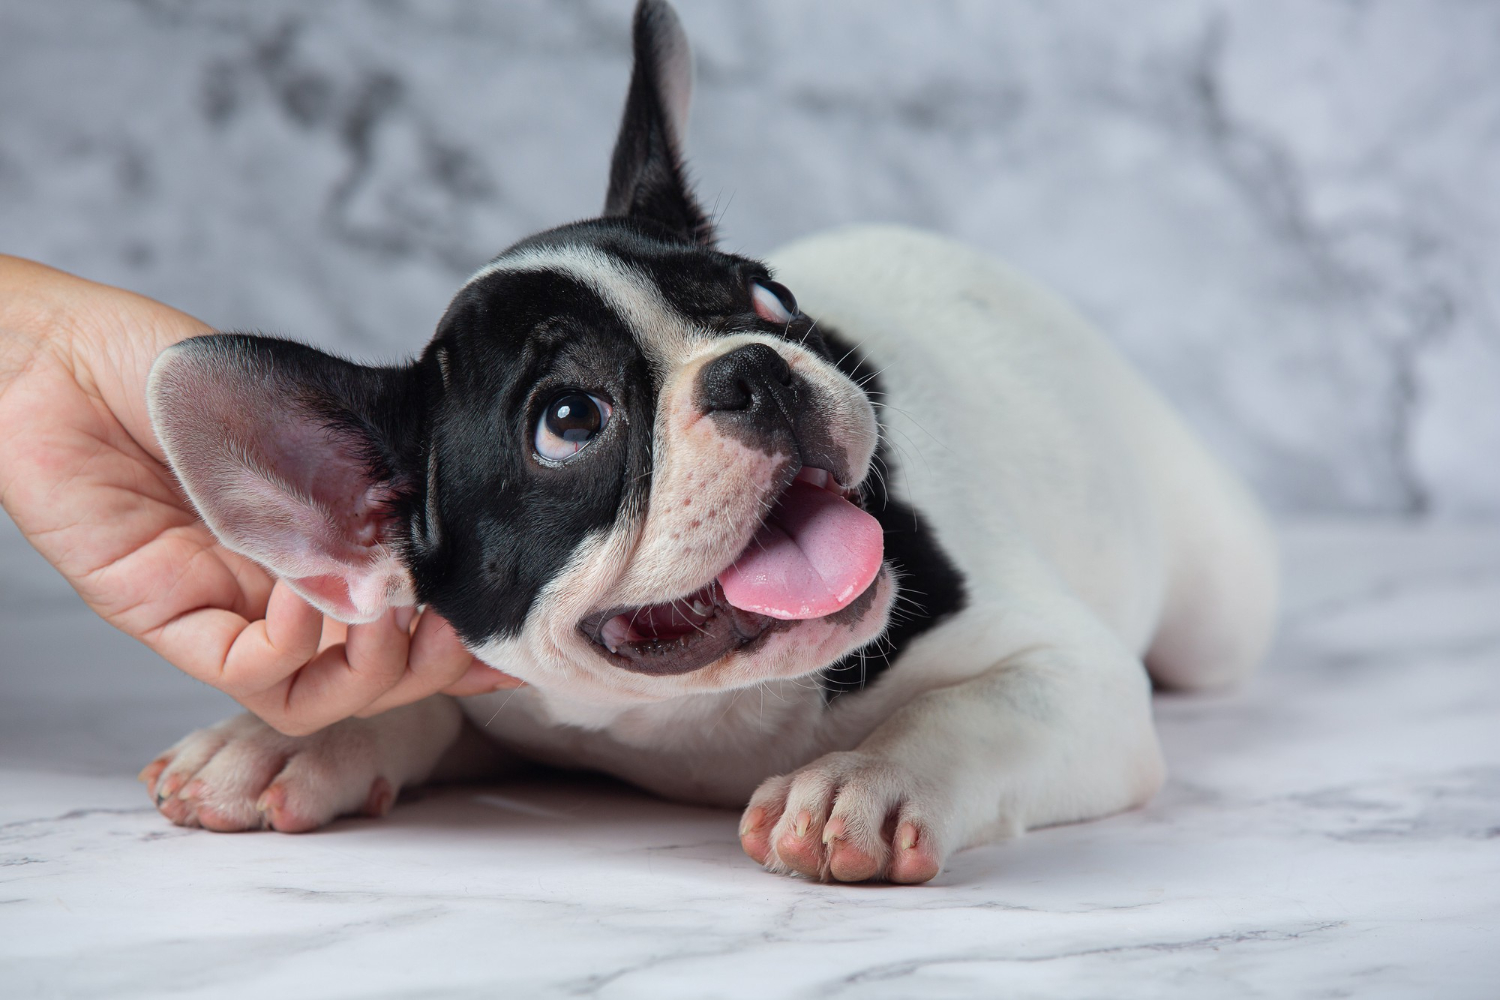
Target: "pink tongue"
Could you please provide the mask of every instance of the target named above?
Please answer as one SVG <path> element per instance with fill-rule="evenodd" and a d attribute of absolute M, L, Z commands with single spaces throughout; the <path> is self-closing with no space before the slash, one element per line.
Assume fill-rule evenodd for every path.
<path fill-rule="evenodd" d="M 781 499 L 773 513 L 735 563 L 718 578 L 726 599 L 735 607 L 780 619 L 796 620 L 822 617 L 847 606 L 871 584 L 880 568 L 883 555 L 883 534 L 879 521 L 841 497 L 810 483 L 795 481 Z"/>

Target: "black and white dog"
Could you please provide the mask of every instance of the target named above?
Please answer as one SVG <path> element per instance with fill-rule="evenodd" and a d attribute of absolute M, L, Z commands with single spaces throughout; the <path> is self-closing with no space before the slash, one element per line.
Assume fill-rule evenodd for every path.
<path fill-rule="evenodd" d="M 928 881 L 954 849 L 1038 826 L 1097 817 L 1144 803 L 1164 779 L 1151 713 L 1151 680 L 1182 689 L 1217 687 L 1243 676 L 1263 654 L 1273 623 L 1276 585 L 1274 543 L 1256 504 L 1106 342 L 1054 297 L 985 256 L 929 235 L 892 227 L 853 228 L 800 241 L 765 263 L 716 250 L 711 225 L 685 184 L 680 145 L 691 83 L 690 52 L 674 12 L 660 0 L 641 0 L 634 22 L 635 65 L 602 217 L 544 232 L 510 247 L 466 282 L 418 361 L 389 368 L 359 366 L 292 342 L 230 333 L 189 340 L 162 354 L 148 387 L 155 429 L 188 495 L 224 544 L 263 563 L 331 617 L 370 622 L 395 607 L 425 605 L 444 615 L 478 658 L 529 682 L 523 689 L 464 700 L 437 698 L 293 739 L 246 715 L 189 736 L 159 759 L 174 820 L 226 829 L 308 829 L 357 810 L 385 811 L 395 791 L 442 773 L 482 742 L 464 734 L 466 714 L 511 758 L 602 770 L 671 798 L 745 807 L 740 834 L 746 852 L 772 870 L 840 880 Z"/>

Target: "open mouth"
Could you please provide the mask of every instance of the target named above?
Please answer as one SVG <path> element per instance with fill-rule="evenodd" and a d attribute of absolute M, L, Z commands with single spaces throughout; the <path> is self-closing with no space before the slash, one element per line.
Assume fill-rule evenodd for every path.
<path fill-rule="evenodd" d="M 585 618 L 578 626 L 616 666 L 648 674 L 679 674 L 694 671 L 756 641 L 769 632 L 793 627 L 800 621 L 825 617 L 848 607 L 874 583 L 883 559 L 883 533 L 878 521 L 857 505 L 855 497 L 824 470 L 805 466 L 796 473 L 741 554 L 710 583 L 690 594 L 652 606 L 608 609 Z"/>

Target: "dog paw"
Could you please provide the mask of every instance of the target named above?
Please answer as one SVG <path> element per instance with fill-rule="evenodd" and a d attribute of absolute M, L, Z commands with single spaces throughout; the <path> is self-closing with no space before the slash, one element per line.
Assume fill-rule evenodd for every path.
<path fill-rule="evenodd" d="M 284 832 L 306 832 L 324 825 L 339 816 L 355 813 L 383 816 L 393 804 L 399 784 L 380 774 L 373 730 L 365 720 L 348 720 L 307 737 L 287 737 L 248 713 L 188 735 L 149 764 L 139 773 L 162 814 L 176 824 L 226 832 L 268 828 Z"/>
<path fill-rule="evenodd" d="M 939 873 L 947 852 L 942 842 L 942 810 L 906 769 L 877 756 L 856 751 L 829 754 L 794 773 L 768 779 L 757 789 L 743 815 L 740 833 L 742 846 L 748 855 L 773 872 L 841 882 L 886 881 L 907 884 L 927 882 Z"/>

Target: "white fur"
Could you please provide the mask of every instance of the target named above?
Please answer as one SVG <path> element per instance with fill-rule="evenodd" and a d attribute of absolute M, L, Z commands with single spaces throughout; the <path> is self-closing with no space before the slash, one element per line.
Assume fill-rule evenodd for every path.
<path fill-rule="evenodd" d="M 681 316 L 670 307 L 648 276 L 619 259 L 592 248 L 568 246 L 535 248 L 508 254 L 480 268 L 466 282 L 465 287 L 496 273 L 559 273 L 569 276 L 592 291 L 633 329 L 642 333 L 641 346 L 658 370 L 668 371 L 689 352 L 695 330 L 684 324 Z"/>
<path fill-rule="evenodd" d="M 893 227 L 861 227 L 818 236 L 784 249 L 772 262 L 807 312 L 863 347 L 889 393 L 877 401 L 898 469 L 889 490 L 921 511 L 966 578 L 966 608 L 908 645 L 897 665 L 872 687 L 823 705 L 812 678 L 790 678 L 653 700 L 591 688 L 581 696 L 551 683 L 467 700 L 464 710 L 493 739 L 536 760 L 605 770 L 671 797 L 761 808 L 773 819 L 769 868 L 797 868 L 778 847 L 809 818 L 826 842 L 846 841 L 898 878 L 900 851 L 916 849 L 888 833 L 893 818 L 920 832 L 920 844 L 938 863 L 954 848 L 1041 825 L 1095 817 L 1143 803 L 1163 780 L 1144 659 L 1157 679 L 1184 688 L 1214 687 L 1238 679 L 1254 666 L 1267 645 L 1274 617 L 1276 569 L 1271 535 L 1254 502 L 1106 342 L 1053 296 L 988 257 L 939 238 Z M 656 306 L 630 276 L 622 294 L 617 265 L 574 257 L 569 271 L 596 279 L 617 309 L 649 322 Z M 498 667 L 526 671 L 515 645 L 480 651 Z"/>
<path fill-rule="evenodd" d="M 1216 686 L 1239 678 L 1256 664 L 1269 638 L 1275 603 L 1275 546 L 1256 505 L 1109 345 L 1057 299 L 989 258 L 938 238 L 898 228 L 864 227 L 812 238 L 773 256 L 778 279 L 792 288 L 806 311 L 861 345 L 882 371 L 888 397 L 878 401 L 898 466 L 891 493 L 920 509 L 965 575 L 970 602 L 963 612 L 913 643 L 893 671 L 870 690 L 837 700 L 826 713 L 798 681 L 649 705 L 624 704 L 608 721 L 593 713 L 596 732 L 557 734 L 554 723 L 568 718 L 566 693 L 529 691 L 470 699 L 468 712 L 501 740 L 524 750 L 612 771 L 666 794 L 724 802 L 743 801 L 750 784 L 825 752 L 872 748 L 923 774 L 923 785 L 965 784 L 952 790 L 950 847 L 993 833 L 1098 815 L 1143 802 L 1162 779 L 1142 656 L 1162 678 L 1186 687 Z M 956 753 L 969 762 L 961 776 L 941 774 Z"/>

